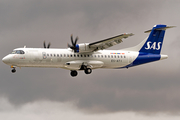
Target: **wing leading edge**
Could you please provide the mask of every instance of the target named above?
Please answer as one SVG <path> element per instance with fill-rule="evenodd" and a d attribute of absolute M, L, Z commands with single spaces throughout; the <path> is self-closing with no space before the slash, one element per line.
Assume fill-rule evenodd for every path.
<path fill-rule="evenodd" d="M 102 40 L 95 42 L 89 44 L 89 46 L 92 50 L 94 47 L 94 51 L 106 49 L 113 46 L 118 44 L 124 41 L 121 40 L 124 38 L 128 38 L 130 36 L 135 35 L 132 33 L 128 33 L 130 34 L 126 33 L 124 34 L 123 34 L 113 37 L 103 40 Z"/>

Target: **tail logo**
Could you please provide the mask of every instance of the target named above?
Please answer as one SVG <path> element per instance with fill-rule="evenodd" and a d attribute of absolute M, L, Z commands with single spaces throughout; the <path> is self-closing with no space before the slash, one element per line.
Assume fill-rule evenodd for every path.
<path fill-rule="evenodd" d="M 149 41 L 148 43 L 147 41 L 147 47 L 144 48 L 147 50 L 151 49 L 156 50 L 160 50 L 161 46 L 160 47 L 161 43 L 161 42 L 156 43 L 156 42 L 153 43 Z"/>

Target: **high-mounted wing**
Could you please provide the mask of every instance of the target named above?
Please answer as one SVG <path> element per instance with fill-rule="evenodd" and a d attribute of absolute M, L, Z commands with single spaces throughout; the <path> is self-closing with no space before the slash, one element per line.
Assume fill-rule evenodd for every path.
<path fill-rule="evenodd" d="M 96 42 L 92 43 L 89 44 L 89 48 L 93 49 L 94 47 L 94 51 L 101 50 L 105 49 L 120 43 L 124 41 L 121 40 L 124 38 L 128 38 L 130 36 L 135 35 L 132 33 L 128 33 L 130 34 L 126 33 L 124 34 L 123 34 L 110 38 Z"/>

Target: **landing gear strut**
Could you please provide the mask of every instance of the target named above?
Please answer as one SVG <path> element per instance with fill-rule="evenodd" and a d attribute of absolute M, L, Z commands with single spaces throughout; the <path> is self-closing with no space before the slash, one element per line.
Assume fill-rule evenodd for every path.
<path fill-rule="evenodd" d="M 73 77 L 77 76 L 78 72 L 76 70 L 72 70 L 70 74 L 71 74 L 72 78 Z"/>
<path fill-rule="evenodd" d="M 84 65 L 84 62 L 81 66 L 80 70 L 84 70 L 85 74 L 91 74 L 92 70 L 93 69 L 86 67 L 89 65 Z"/>
<path fill-rule="evenodd" d="M 84 63 L 83 63 L 80 68 L 79 70 L 84 70 L 84 73 L 87 74 L 91 74 L 92 73 L 92 69 L 91 68 L 90 69 L 88 65 L 84 65 Z M 75 70 L 71 70 L 70 75 L 73 77 L 77 76 L 78 72 Z"/>
<path fill-rule="evenodd" d="M 17 72 L 16 71 L 16 69 L 14 68 L 10 71 L 13 73 Z"/>

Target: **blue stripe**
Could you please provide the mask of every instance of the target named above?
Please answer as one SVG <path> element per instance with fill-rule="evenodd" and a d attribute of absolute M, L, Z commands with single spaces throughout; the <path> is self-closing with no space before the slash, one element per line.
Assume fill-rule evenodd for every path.
<path fill-rule="evenodd" d="M 137 58 L 133 61 L 132 66 L 134 66 L 147 63 L 156 61 L 160 60 L 161 56 L 160 54 L 156 54 L 146 53 L 140 52 Z"/>
<path fill-rule="evenodd" d="M 130 64 L 126 66 L 118 68 L 116 69 L 127 68 L 139 65 L 147 63 L 156 61 L 160 60 L 161 56 L 160 54 L 154 54 L 148 53 L 140 52 L 137 58 Z"/>

